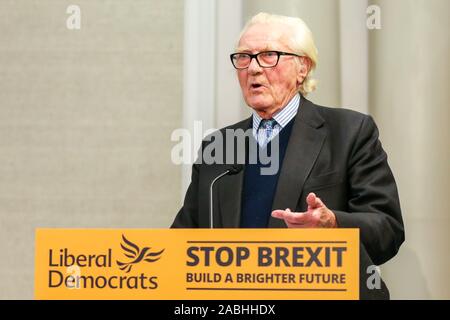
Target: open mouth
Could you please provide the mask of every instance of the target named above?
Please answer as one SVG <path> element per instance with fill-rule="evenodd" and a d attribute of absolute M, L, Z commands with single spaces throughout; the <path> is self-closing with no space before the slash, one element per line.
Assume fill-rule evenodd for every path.
<path fill-rule="evenodd" d="M 261 86 L 263 85 L 259 84 L 254 83 L 256 84 L 251 84 L 251 88 L 253 89 L 257 89 L 263 87 Z"/>

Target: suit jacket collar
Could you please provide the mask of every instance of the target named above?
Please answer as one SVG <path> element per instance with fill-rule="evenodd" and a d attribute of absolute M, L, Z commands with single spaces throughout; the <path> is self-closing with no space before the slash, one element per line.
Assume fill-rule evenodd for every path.
<path fill-rule="evenodd" d="M 314 104 L 302 96 L 300 100 L 299 108 L 295 118 L 291 134 L 279 177 L 272 207 L 272 209 L 284 209 L 288 208 L 295 210 L 301 194 L 303 185 L 309 174 L 318 156 L 326 135 L 323 125 L 324 121 Z M 218 188 L 218 205 L 223 228 L 238 228 L 240 225 L 241 207 L 244 173 L 243 171 L 235 175 L 225 177 L 220 182 Z M 284 221 L 270 217 L 268 228 L 279 228 L 286 227 Z M 245 130 L 251 127 L 251 117 L 233 126 L 236 129 L 241 129 Z"/>

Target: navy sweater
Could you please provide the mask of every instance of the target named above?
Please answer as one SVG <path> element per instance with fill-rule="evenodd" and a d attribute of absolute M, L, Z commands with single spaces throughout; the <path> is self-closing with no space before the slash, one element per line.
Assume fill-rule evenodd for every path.
<path fill-rule="evenodd" d="M 257 151 L 258 155 L 256 164 L 249 164 L 248 155 L 244 171 L 244 184 L 243 189 L 240 228 L 266 228 L 271 214 L 273 201 L 280 172 L 289 139 L 295 118 L 295 116 L 280 132 L 277 138 L 279 139 L 279 168 L 276 174 L 272 175 L 261 175 L 261 168 L 266 167 L 270 167 L 270 164 L 265 165 L 261 164 L 259 157 L 260 148 L 258 144 Z M 271 154 L 272 144 L 270 141 L 265 150 L 270 157 Z"/>

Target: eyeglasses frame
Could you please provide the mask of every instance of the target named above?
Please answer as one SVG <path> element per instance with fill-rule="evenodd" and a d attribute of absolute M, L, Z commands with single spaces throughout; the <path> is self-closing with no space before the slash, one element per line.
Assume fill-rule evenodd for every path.
<path fill-rule="evenodd" d="M 238 70 L 242 70 L 247 69 L 250 65 L 254 57 L 258 64 L 261 68 L 272 68 L 277 66 L 279 62 L 280 58 L 280 56 L 292 56 L 301 57 L 303 56 L 292 53 L 285 52 L 274 50 L 266 50 L 268 51 L 263 51 L 255 54 L 251 54 L 246 52 L 238 52 L 230 54 L 230 59 L 234 68 Z M 277 60 L 274 66 L 262 66 L 259 60 L 258 59 L 258 55 L 263 54 L 261 53 L 266 53 L 269 52 L 273 52 L 277 54 Z M 250 57 L 250 61 L 247 67 L 240 68 L 236 67 L 233 61 L 233 57 L 238 54 L 244 54 L 249 56 Z"/>

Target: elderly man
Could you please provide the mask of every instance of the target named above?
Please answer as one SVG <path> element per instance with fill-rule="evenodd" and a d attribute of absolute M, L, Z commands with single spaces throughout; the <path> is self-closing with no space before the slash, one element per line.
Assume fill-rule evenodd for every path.
<path fill-rule="evenodd" d="M 301 19 L 260 13 L 252 18 L 241 33 L 236 51 L 231 57 L 247 105 L 253 109 L 253 116 L 225 129 L 252 129 L 253 135 L 259 149 L 269 148 L 277 140 L 280 169 L 274 175 L 262 175 L 259 169 L 263 166 L 260 162 L 245 165 L 244 169 L 233 175 L 223 177 L 215 186 L 214 227 L 231 228 L 359 228 L 361 241 L 361 276 L 360 297 L 365 298 L 388 298 L 388 293 L 384 283 L 380 290 L 369 290 L 365 284 L 367 266 L 386 262 L 396 254 L 404 239 L 403 225 L 395 181 L 387 162 L 387 157 L 378 138 L 378 131 L 371 117 L 349 110 L 317 106 L 304 97 L 315 88 L 315 80 L 310 77 L 317 64 L 317 51 L 310 31 Z M 208 193 L 210 184 L 228 165 L 218 164 L 194 164 L 192 171 L 192 180 L 186 195 L 184 204 L 171 227 L 198 228 L 209 227 L 210 222 Z"/>

